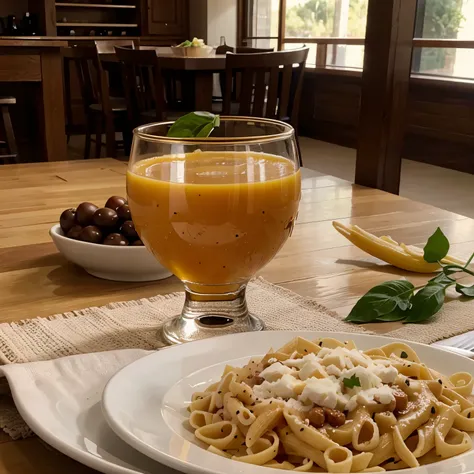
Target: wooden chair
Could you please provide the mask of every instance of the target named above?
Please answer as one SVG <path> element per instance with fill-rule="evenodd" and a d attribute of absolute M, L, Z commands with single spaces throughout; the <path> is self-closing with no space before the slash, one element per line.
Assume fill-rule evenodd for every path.
<path fill-rule="evenodd" d="M 248 54 L 261 53 L 274 52 L 274 48 L 260 48 L 243 46 L 240 46 L 236 47 L 234 52 L 238 54 Z"/>
<path fill-rule="evenodd" d="M 297 132 L 299 106 L 302 88 L 304 69 L 309 49 L 308 47 L 289 51 L 249 54 L 242 54 L 226 53 L 226 64 L 223 115 L 244 115 L 277 119 L 291 124 Z M 236 73 L 240 73 L 240 93 L 236 100 L 232 98 L 233 83 Z"/>
<path fill-rule="evenodd" d="M 5 141 L 0 141 L 0 148 L 7 153 L 0 153 L 0 160 L 2 160 L 6 163 L 18 163 L 18 154 L 15 136 L 10 115 L 9 107 L 16 104 L 16 99 L 13 97 L 0 97 L 0 106 L 2 122 L 2 127 L 5 138 Z"/>
<path fill-rule="evenodd" d="M 125 39 L 123 40 L 96 40 L 95 43 L 96 48 L 99 55 L 104 54 L 113 54 L 115 51 L 115 46 L 124 47 L 129 47 L 133 49 L 138 48 L 139 44 L 138 40 Z"/>
<path fill-rule="evenodd" d="M 84 156 L 85 160 L 90 157 L 92 133 L 95 133 L 96 156 L 100 158 L 102 145 L 102 134 L 105 128 L 106 142 L 106 154 L 110 157 L 117 157 L 117 143 L 115 136 L 116 131 L 123 131 L 124 141 L 131 142 L 130 129 L 127 122 L 127 111 L 125 99 L 121 98 L 110 97 L 108 80 L 99 59 L 96 47 L 71 47 L 64 50 L 63 55 L 68 61 L 74 63 L 78 76 L 86 121 L 86 134 Z"/>
<path fill-rule="evenodd" d="M 127 103 L 129 122 L 134 129 L 137 126 L 154 120 L 161 121 L 165 119 L 166 113 L 166 103 L 164 90 L 164 82 L 159 60 L 155 50 L 135 50 L 119 47 L 115 47 L 116 54 L 123 67 L 123 73 L 125 92 Z"/>
<path fill-rule="evenodd" d="M 225 54 L 229 52 L 240 54 L 247 54 L 258 53 L 273 52 L 275 48 L 264 48 L 242 47 L 238 47 L 234 48 L 225 44 L 226 45 L 221 45 L 216 48 L 216 54 Z"/>
<path fill-rule="evenodd" d="M 216 54 L 227 54 L 228 52 L 240 54 L 245 54 L 262 53 L 273 52 L 275 48 L 264 48 L 242 47 L 238 47 L 234 48 L 225 44 L 217 47 L 216 50 Z M 225 85 L 225 74 L 221 73 L 219 75 L 219 82 L 221 90 L 221 96 L 214 96 L 215 102 L 220 103 L 222 102 L 224 93 Z M 236 73 L 233 82 L 233 99 L 235 100 L 237 97 L 239 92 L 238 89 L 238 85 L 240 81 L 239 73 Z M 216 112 L 220 111 L 216 108 Z"/>

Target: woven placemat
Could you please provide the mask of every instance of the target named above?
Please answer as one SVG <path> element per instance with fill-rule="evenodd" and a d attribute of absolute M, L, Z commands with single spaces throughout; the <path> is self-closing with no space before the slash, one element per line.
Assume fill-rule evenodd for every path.
<path fill-rule="evenodd" d="M 105 305 L 52 316 L 48 318 L 37 318 L 9 324 L 0 324 L 0 362 L 5 364 L 30 362 L 55 359 L 66 356 L 128 348 L 157 349 L 162 345 L 157 336 L 157 329 L 165 321 L 181 311 L 184 300 L 183 292 L 169 295 Z M 306 298 L 257 278 L 249 284 L 247 293 L 249 309 L 263 319 L 268 330 L 305 330 L 361 333 L 372 334 L 362 327 L 343 322 L 341 317 L 310 298 Z M 429 344 L 474 329 L 473 305 L 458 301 L 448 303 L 434 321 L 424 325 L 408 325 L 383 335 Z M 31 432 L 17 412 L 9 395 L 2 395 L 0 399 L 0 427 L 14 438 L 30 436 Z"/>

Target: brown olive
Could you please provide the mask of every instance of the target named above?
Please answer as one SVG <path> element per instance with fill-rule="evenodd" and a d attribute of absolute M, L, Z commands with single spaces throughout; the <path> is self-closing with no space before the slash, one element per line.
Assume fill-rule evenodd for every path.
<path fill-rule="evenodd" d="M 67 233 L 75 224 L 75 219 L 76 211 L 73 207 L 62 212 L 59 222 L 60 222 L 61 229 L 62 229 L 64 233 Z"/>
<path fill-rule="evenodd" d="M 128 204 L 124 204 L 118 208 L 117 211 L 116 210 L 118 216 L 121 221 L 126 221 L 131 220 L 131 212 Z"/>
<path fill-rule="evenodd" d="M 78 225 L 74 225 L 67 233 L 66 235 L 68 238 L 75 239 L 79 239 L 79 236 L 83 228 L 82 227 Z"/>
<path fill-rule="evenodd" d="M 130 220 L 123 223 L 120 229 L 121 232 L 127 239 L 132 240 L 139 238 L 138 234 L 134 226 L 133 222 Z"/>
<path fill-rule="evenodd" d="M 106 245 L 121 246 L 125 246 L 129 245 L 129 243 L 127 239 L 122 235 L 118 233 L 111 233 L 104 239 L 103 244 Z"/>
<path fill-rule="evenodd" d="M 86 242 L 98 244 L 99 243 L 101 243 L 102 239 L 102 234 L 101 230 L 97 227 L 92 225 L 85 227 L 81 232 L 79 236 L 79 240 Z"/>
<path fill-rule="evenodd" d="M 118 226 L 119 218 L 116 211 L 109 208 L 101 208 L 96 210 L 93 217 L 93 223 L 101 229 L 109 231 L 113 229 Z"/>
<path fill-rule="evenodd" d="M 118 208 L 127 203 L 126 199 L 122 197 L 118 196 L 111 196 L 107 201 L 104 207 L 112 209 L 116 211 L 117 211 Z"/>
<path fill-rule="evenodd" d="M 142 241 L 143 240 L 138 239 L 134 241 L 131 245 L 132 246 L 142 246 L 144 245 Z"/>
<path fill-rule="evenodd" d="M 93 204 L 89 202 L 82 202 L 78 207 L 76 211 L 76 223 L 84 227 L 89 225 L 93 223 L 93 216 L 98 207 Z"/>

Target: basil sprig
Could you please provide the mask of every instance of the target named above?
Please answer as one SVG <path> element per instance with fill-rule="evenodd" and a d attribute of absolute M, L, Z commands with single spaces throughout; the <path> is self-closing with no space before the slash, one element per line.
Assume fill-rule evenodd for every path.
<path fill-rule="evenodd" d="M 467 268 L 474 258 L 474 252 L 464 266 L 453 264 L 442 264 L 441 261 L 448 253 L 450 245 L 448 240 L 439 227 L 435 232 L 428 240 L 424 248 L 424 260 L 430 263 L 440 263 L 441 271 L 425 285 L 418 287 L 406 280 L 399 280 L 389 281 L 376 286 L 367 292 L 355 305 L 345 320 L 357 324 L 374 322 L 402 321 L 406 323 L 422 323 L 433 317 L 444 305 L 446 290 L 453 285 L 456 291 L 465 297 L 474 298 L 474 285 L 466 286 L 457 282 L 453 276 L 457 274 L 466 274 L 474 276 L 474 272 Z"/>
<path fill-rule="evenodd" d="M 183 138 L 190 138 L 195 137 L 204 138 L 209 136 L 215 128 L 220 127 L 220 116 L 207 112 L 200 111 L 196 112 L 192 112 L 183 116 L 176 120 L 170 128 L 167 134 L 168 137 Z"/>
<path fill-rule="evenodd" d="M 349 378 L 344 378 L 343 381 L 344 386 L 348 388 L 361 387 L 360 379 L 354 374 Z"/>

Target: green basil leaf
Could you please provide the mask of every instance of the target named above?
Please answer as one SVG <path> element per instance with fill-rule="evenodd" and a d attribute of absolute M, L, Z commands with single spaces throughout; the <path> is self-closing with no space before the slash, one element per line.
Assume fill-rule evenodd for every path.
<path fill-rule="evenodd" d="M 344 378 L 343 381 L 345 387 L 349 388 L 360 387 L 361 385 L 360 380 L 355 374 L 348 378 Z"/>
<path fill-rule="evenodd" d="M 410 299 L 413 294 L 414 286 L 409 281 L 403 280 L 393 280 L 376 286 L 367 292 L 356 304 L 352 309 L 350 313 L 345 320 L 356 323 L 366 323 L 374 321 L 382 316 L 391 314 L 398 308 L 403 311 L 407 310 L 410 305 Z"/>
<path fill-rule="evenodd" d="M 397 306 L 393 312 L 389 313 L 381 316 L 376 319 L 377 322 L 393 322 L 402 320 L 406 318 L 406 310 L 402 310 L 401 308 Z"/>
<path fill-rule="evenodd" d="M 220 123 L 220 118 L 217 114 L 211 123 L 209 123 L 203 126 L 195 136 L 198 137 L 206 137 L 210 136 L 210 135 L 214 129 L 214 128 L 219 127 Z"/>
<path fill-rule="evenodd" d="M 220 122 L 220 116 L 207 112 L 192 112 L 177 119 L 170 128 L 166 136 L 179 138 L 190 137 L 207 137 L 211 133 L 213 129 L 219 126 Z"/>
<path fill-rule="evenodd" d="M 450 246 L 449 241 L 439 227 L 438 227 L 434 234 L 428 239 L 427 243 L 424 248 L 424 260 L 430 263 L 435 263 L 439 261 L 445 257 L 448 253 Z"/>
<path fill-rule="evenodd" d="M 466 286 L 459 283 L 456 283 L 456 291 L 461 294 L 463 295 L 471 298 L 474 297 L 474 285 L 470 286 Z"/>
<path fill-rule="evenodd" d="M 420 323 L 429 319 L 440 310 L 444 303 L 446 288 L 450 285 L 445 285 L 438 283 L 428 283 L 425 287 L 415 294 L 411 300 L 412 306 L 408 312 L 405 322 L 410 323 Z"/>
<path fill-rule="evenodd" d="M 448 274 L 441 272 L 435 277 L 429 280 L 429 283 L 437 283 L 446 285 L 450 285 L 452 283 L 456 281 L 447 275 L 452 273 L 448 271 Z"/>

